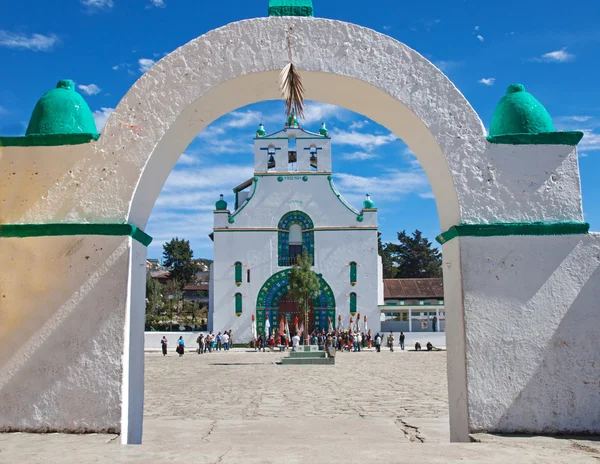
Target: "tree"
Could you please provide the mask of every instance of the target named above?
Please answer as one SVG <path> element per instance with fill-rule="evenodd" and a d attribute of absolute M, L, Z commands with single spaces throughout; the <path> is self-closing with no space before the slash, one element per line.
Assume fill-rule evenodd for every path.
<path fill-rule="evenodd" d="M 147 304 L 146 311 L 147 314 L 152 314 L 163 306 L 162 285 L 148 273 L 146 281 L 146 300 Z"/>
<path fill-rule="evenodd" d="M 197 266 L 193 261 L 193 252 L 191 249 L 189 241 L 182 239 L 181 240 L 176 237 L 169 242 L 163 245 L 163 254 L 164 266 L 170 269 L 170 275 L 171 279 L 176 280 L 180 285 L 181 290 L 188 283 L 193 281 L 197 270 Z"/>
<path fill-rule="evenodd" d="M 298 259 L 296 264 L 292 267 L 289 279 L 289 295 L 298 302 L 299 307 L 304 310 L 305 318 L 304 322 L 305 328 L 306 338 L 308 338 L 309 303 L 311 299 L 318 296 L 320 292 L 320 284 L 317 276 L 312 269 L 312 257 L 306 251 Z"/>
<path fill-rule="evenodd" d="M 398 233 L 398 238 L 399 244 L 391 243 L 386 243 L 383 247 L 381 252 L 385 278 L 431 278 L 442 277 L 442 259 L 441 252 L 437 249 L 432 247 L 432 243 L 422 236 L 422 232 L 417 229 L 411 236 L 404 231 Z"/>

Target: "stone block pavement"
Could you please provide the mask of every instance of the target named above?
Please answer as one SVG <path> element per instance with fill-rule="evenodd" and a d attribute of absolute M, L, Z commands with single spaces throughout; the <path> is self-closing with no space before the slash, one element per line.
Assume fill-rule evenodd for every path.
<path fill-rule="evenodd" d="M 366 462 L 415 463 L 600 463 L 600 442 L 592 438 L 508 437 L 480 434 L 472 436 L 478 442 L 458 444 L 449 442 L 446 366 L 445 352 L 383 352 L 339 353 L 335 366 L 283 366 L 276 363 L 286 354 L 237 350 L 203 355 L 190 352 L 180 359 L 172 350 L 165 359 L 160 353 L 146 353 L 146 376 L 144 444 L 140 446 L 120 446 L 118 436 L 100 435 L 62 435 L 0 434 L 0 463 L 125 463 L 130 464 L 154 462 L 201 463 L 362 463 Z"/>

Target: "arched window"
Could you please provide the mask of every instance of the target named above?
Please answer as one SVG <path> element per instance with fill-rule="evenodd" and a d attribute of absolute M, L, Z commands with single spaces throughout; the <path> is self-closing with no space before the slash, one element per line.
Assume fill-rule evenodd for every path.
<path fill-rule="evenodd" d="M 242 306 L 242 298 L 243 298 L 241 293 L 236 293 L 235 296 L 235 310 L 237 317 L 241 317 L 243 309 Z"/>
<path fill-rule="evenodd" d="M 357 263 L 355 262 L 351 262 L 350 265 L 350 282 L 352 286 L 355 286 L 357 282 Z"/>
<path fill-rule="evenodd" d="M 237 287 L 241 286 L 242 282 L 242 264 L 241 262 L 237 262 L 234 264 L 235 268 L 235 281 Z"/>
<path fill-rule="evenodd" d="M 350 312 L 353 317 L 356 314 L 357 310 L 357 294 L 353 292 L 350 295 Z"/>
<path fill-rule="evenodd" d="M 288 266 L 292 266 L 297 263 L 297 258 L 305 252 L 311 256 L 314 266 L 314 226 L 312 221 L 308 215 L 301 211 L 292 211 L 285 214 L 279 222 L 278 229 L 278 265 L 283 267 Z"/>

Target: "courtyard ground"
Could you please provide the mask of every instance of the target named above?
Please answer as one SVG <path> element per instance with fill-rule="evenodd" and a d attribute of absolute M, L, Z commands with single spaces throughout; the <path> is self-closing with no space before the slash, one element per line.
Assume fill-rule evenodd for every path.
<path fill-rule="evenodd" d="M 277 364 L 283 355 L 278 353 L 258 353 L 238 349 L 203 356 L 189 351 L 182 359 L 172 352 L 165 358 L 156 352 L 146 354 L 146 376 L 144 444 L 140 446 L 120 446 L 118 437 L 106 435 L 62 435 L 0 434 L 0 463 L 155 463 L 315 463 L 362 463 L 366 462 L 433 463 L 600 463 L 600 442 L 592 439 L 536 437 L 504 437 L 481 434 L 472 436 L 478 442 L 461 444 L 449 443 L 446 356 L 444 352 L 370 352 L 338 354 L 335 366 L 284 366 Z"/>

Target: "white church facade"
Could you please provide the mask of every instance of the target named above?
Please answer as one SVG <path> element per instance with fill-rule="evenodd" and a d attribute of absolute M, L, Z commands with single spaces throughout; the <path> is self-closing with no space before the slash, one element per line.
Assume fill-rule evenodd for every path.
<path fill-rule="evenodd" d="M 291 329 L 296 317 L 303 323 L 304 315 L 288 295 L 288 277 L 297 257 L 306 251 L 313 259 L 313 270 L 319 278 L 321 289 L 319 296 L 313 299 L 308 324 L 309 332 L 328 330 L 330 322 L 336 329 L 340 323 L 346 328 L 360 316 L 362 330 L 366 321 L 373 334 L 380 329 L 380 311 L 377 305 L 383 302 L 381 265 L 378 253 L 378 233 L 377 210 L 368 196 L 360 209 L 356 209 L 343 199 L 333 183 L 331 141 L 324 123 L 318 134 L 302 129 L 295 118 L 291 116 L 281 131 L 268 136 L 261 124 L 254 140 L 254 177 L 234 189 L 236 201 L 231 210 L 222 198 L 217 202 L 214 214 L 214 260 L 210 275 L 209 330 L 220 331 L 232 329 L 237 343 L 251 340 L 254 317 L 259 335 L 264 332 L 265 320 L 269 319 L 271 328 L 279 327 L 281 320 L 288 320 Z"/>

